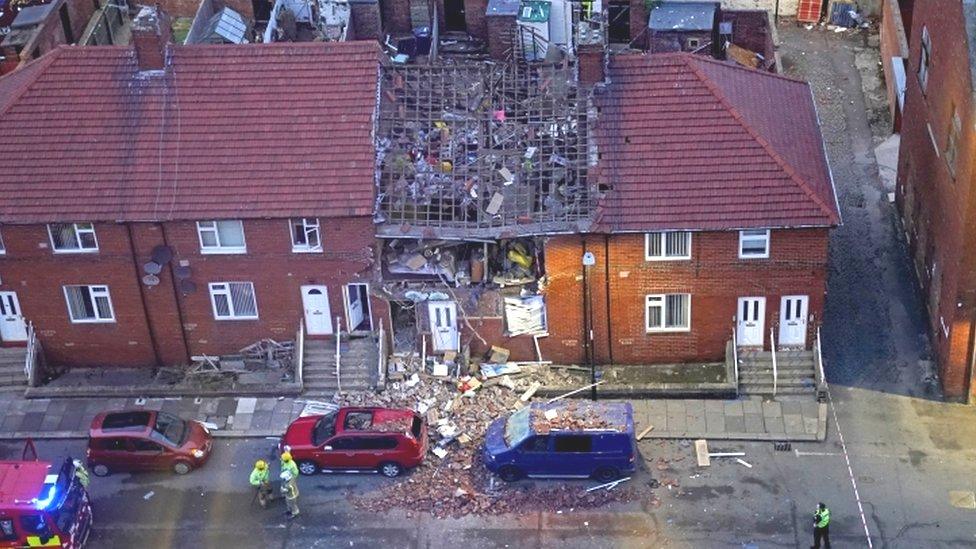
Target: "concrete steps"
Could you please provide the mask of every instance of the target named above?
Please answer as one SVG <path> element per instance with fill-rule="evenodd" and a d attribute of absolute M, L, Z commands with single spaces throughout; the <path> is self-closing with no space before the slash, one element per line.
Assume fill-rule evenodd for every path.
<path fill-rule="evenodd" d="M 341 386 L 342 392 L 362 391 L 369 390 L 375 386 L 378 351 L 375 340 L 371 337 L 346 339 L 345 335 L 343 340 L 340 344 L 340 366 Z M 331 398 L 340 388 L 335 369 L 335 340 L 306 340 L 305 347 L 303 377 L 304 394 L 308 396 L 327 397 Z"/>
<path fill-rule="evenodd" d="M 785 350 L 776 352 L 776 372 L 775 395 L 816 395 L 815 362 L 813 352 L 802 350 Z M 739 354 L 739 395 L 774 396 L 773 360 L 772 353 L 765 351 L 744 351 Z"/>
<path fill-rule="evenodd" d="M 14 347 L 10 348 L 0 348 L 0 391 L 21 391 L 27 388 L 27 379 L 24 371 L 24 367 L 27 351 L 26 347 Z"/>

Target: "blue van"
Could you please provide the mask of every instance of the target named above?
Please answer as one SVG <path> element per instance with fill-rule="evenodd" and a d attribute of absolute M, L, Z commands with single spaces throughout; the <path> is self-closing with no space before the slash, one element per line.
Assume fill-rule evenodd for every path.
<path fill-rule="evenodd" d="M 606 483 L 635 470 L 635 445 L 633 411 L 630 403 L 611 403 L 580 401 L 568 401 L 550 404 L 534 403 L 506 417 L 500 418 L 491 423 L 487 431 L 483 456 L 486 467 L 508 483 L 527 477 L 593 478 Z"/>

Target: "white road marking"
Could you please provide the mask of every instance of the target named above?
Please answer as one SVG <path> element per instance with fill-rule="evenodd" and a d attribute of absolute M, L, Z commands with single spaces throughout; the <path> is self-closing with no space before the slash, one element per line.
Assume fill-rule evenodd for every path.
<path fill-rule="evenodd" d="M 794 452 L 797 457 L 808 456 L 839 456 L 844 455 L 840 453 L 824 452 L 804 452 L 794 449 Z"/>
<path fill-rule="evenodd" d="M 873 543 L 871 539 L 869 528 L 866 520 L 856 481 L 851 464 L 845 441 L 840 426 L 830 390 L 830 386 L 825 383 L 827 390 L 828 399 L 835 424 L 848 470 L 850 479 L 853 489 L 866 538 L 868 549 L 873 549 Z"/>

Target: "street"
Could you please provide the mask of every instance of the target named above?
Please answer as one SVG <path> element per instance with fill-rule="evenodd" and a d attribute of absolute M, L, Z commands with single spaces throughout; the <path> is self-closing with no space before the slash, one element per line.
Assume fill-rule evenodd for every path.
<path fill-rule="evenodd" d="M 551 512 L 527 511 L 523 514 L 440 519 L 406 509 L 385 515 L 358 510 L 348 495 L 369 496 L 391 482 L 410 482 L 410 472 L 395 480 L 373 475 L 321 475 L 299 478 L 301 516 L 289 522 L 281 500 L 265 511 L 257 505 L 247 479 L 255 459 L 268 458 L 277 440 L 256 438 L 217 438 L 213 456 L 204 468 L 181 477 L 166 473 L 93 477 L 90 488 L 94 503 L 93 548 L 246 547 L 327 547 L 442 548 L 538 547 L 591 548 L 684 547 L 694 548 L 809 547 L 813 541 L 813 512 L 819 501 L 831 508 L 830 535 L 835 547 L 935 548 L 976 547 L 976 509 L 966 503 L 976 489 L 976 408 L 943 402 L 931 371 L 921 305 L 892 204 L 879 181 L 873 150 L 886 123 L 865 100 L 860 69 L 877 63 L 877 51 L 866 48 L 860 37 L 783 25 L 779 29 L 786 74 L 812 81 L 844 222 L 831 236 L 827 305 L 822 327 L 826 376 L 830 384 L 827 437 L 823 443 L 793 443 L 790 449 L 777 449 L 769 442 L 712 442 L 713 451 L 744 452 L 743 462 L 717 457 L 708 468 L 697 467 L 694 448 L 688 441 L 642 440 L 638 445 L 645 466 L 622 486 L 634 492 L 634 499 L 594 510 L 569 507 Z M 52 461 L 85 455 L 85 440 L 38 440 L 40 458 Z M 22 443 L 0 442 L 0 458 L 19 459 Z M 525 483 L 571 483 L 582 492 L 595 481 L 521 481 Z"/>

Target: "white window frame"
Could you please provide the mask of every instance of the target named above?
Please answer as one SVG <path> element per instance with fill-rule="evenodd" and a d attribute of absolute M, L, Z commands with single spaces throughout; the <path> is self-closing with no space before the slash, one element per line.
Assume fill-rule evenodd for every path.
<path fill-rule="evenodd" d="M 668 232 L 661 232 L 645 233 L 645 261 L 651 261 L 690 260 L 692 247 L 692 233 L 688 231 L 670 231 Z M 667 244 L 668 235 L 674 235 L 677 234 L 685 234 L 686 240 L 687 254 L 683 255 L 668 255 Z M 651 255 L 651 238 L 660 238 L 660 248 L 661 255 Z"/>
<path fill-rule="evenodd" d="M 289 232 L 292 245 L 292 253 L 313 253 L 322 252 L 323 248 L 322 243 L 322 235 L 321 226 L 318 218 L 295 218 L 288 221 Z M 300 223 L 306 236 L 306 243 L 299 243 L 295 241 L 295 228 Z M 314 231 L 318 244 L 314 246 L 307 245 L 308 237 L 311 231 Z"/>
<path fill-rule="evenodd" d="M 923 25 L 920 47 L 918 74 L 920 85 L 923 95 L 926 93 L 931 59 L 931 39 L 927 27 Z"/>
<path fill-rule="evenodd" d="M 209 290 L 213 313 L 215 320 L 255 320 L 259 318 L 257 300 L 253 282 L 245 281 L 230 281 L 228 282 L 215 282 L 209 284 Z M 245 284 L 250 287 L 251 295 L 254 302 L 254 315 L 238 315 L 235 308 L 230 287 L 231 284 Z M 220 315 L 216 305 L 216 296 L 217 294 L 226 296 L 228 307 L 229 315 Z"/>
<path fill-rule="evenodd" d="M 6 255 L 6 251 L 4 242 L 2 234 L 2 230 L 0 230 L 0 256 Z"/>
<path fill-rule="evenodd" d="M 116 322 L 114 310 L 108 285 L 98 284 L 73 284 L 63 286 L 63 291 L 66 301 L 66 305 L 70 321 L 77 324 L 90 323 L 112 323 Z M 71 299 L 69 295 L 69 288 L 88 288 L 88 296 L 89 304 L 97 317 L 94 318 L 75 318 L 72 312 L 71 305 Z M 100 317 L 102 312 L 98 306 L 95 298 L 104 296 L 108 304 L 108 311 L 109 317 Z"/>
<path fill-rule="evenodd" d="M 747 229 L 739 231 L 739 248 L 738 257 L 741 259 L 764 259 L 770 257 L 770 235 L 771 231 L 768 229 Z M 745 241 L 765 240 L 765 252 L 761 254 L 755 253 L 751 253 L 745 254 L 743 250 Z M 746 234 L 749 233 L 758 233 L 760 232 L 764 233 L 762 235 L 756 234 Z"/>
<path fill-rule="evenodd" d="M 645 296 L 645 329 L 647 333 L 664 333 L 687 332 L 691 331 L 692 306 L 691 301 L 691 294 L 679 292 L 668 294 L 649 294 Z M 681 295 L 685 296 L 687 307 L 686 315 L 687 323 L 685 326 L 666 326 L 668 314 L 667 304 L 668 300 L 668 296 L 674 296 Z M 661 310 L 661 317 L 662 325 L 657 327 L 650 326 L 650 316 L 649 312 L 652 301 L 659 301 L 659 306 Z"/>
<path fill-rule="evenodd" d="M 201 254 L 239 254 L 246 253 L 246 237 L 242 220 L 209 220 L 207 221 L 197 221 L 196 223 Z M 226 246 L 221 244 L 218 227 L 218 223 L 228 223 L 230 222 L 236 222 L 240 228 L 242 244 L 241 246 Z M 205 246 L 203 238 L 203 232 L 212 232 L 217 243 L 217 246 Z"/>
<path fill-rule="evenodd" d="M 958 162 L 959 142 L 961 138 L 962 124 L 955 105 L 953 105 L 949 128 L 946 141 L 945 160 L 953 179 L 956 177 Z"/>
<path fill-rule="evenodd" d="M 58 254 L 79 253 L 97 253 L 99 250 L 97 235 L 93 223 L 53 223 L 47 225 L 49 237 L 53 252 Z M 71 226 L 74 232 L 74 238 L 77 248 L 58 248 L 57 244 L 53 236 L 52 225 L 67 225 Z M 82 246 L 81 234 L 91 234 L 95 244 L 93 248 L 87 248 Z"/>

